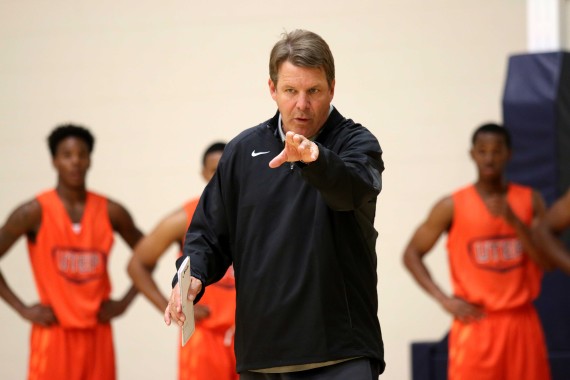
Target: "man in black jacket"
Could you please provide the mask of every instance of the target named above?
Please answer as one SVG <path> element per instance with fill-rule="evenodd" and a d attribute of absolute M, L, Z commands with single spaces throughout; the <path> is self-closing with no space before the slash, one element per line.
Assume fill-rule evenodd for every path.
<path fill-rule="evenodd" d="M 382 152 L 377 139 L 363 126 L 343 117 L 331 104 L 335 84 L 333 56 L 325 40 L 312 32 L 297 30 L 283 35 L 271 50 L 269 88 L 279 110 L 274 117 L 241 133 L 227 145 L 215 175 L 204 191 L 185 239 L 184 256 L 190 256 L 192 276 L 188 298 L 197 303 L 207 286 L 219 280 L 233 262 L 235 273 L 237 297 L 235 347 L 238 371 L 243 379 L 376 379 L 385 368 L 382 338 L 377 313 L 378 303 L 374 221 L 377 197 L 381 190 Z M 165 322 L 182 324 L 185 319 L 180 306 L 179 288 L 175 277 L 170 302 L 165 311 Z"/>

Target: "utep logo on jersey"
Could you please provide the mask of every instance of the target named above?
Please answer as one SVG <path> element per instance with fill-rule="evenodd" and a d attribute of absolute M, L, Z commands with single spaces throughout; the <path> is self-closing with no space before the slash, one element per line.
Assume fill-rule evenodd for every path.
<path fill-rule="evenodd" d="M 509 271 L 523 264 L 526 256 L 523 253 L 523 249 L 520 240 L 513 236 L 499 236 L 495 237 L 479 238 L 469 241 L 468 250 L 471 260 L 480 268 L 493 271 L 504 272 Z"/>
<path fill-rule="evenodd" d="M 69 281 L 77 283 L 84 283 L 99 278 L 105 274 L 106 270 L 106 257 L 102 252 L 95 250 L 71 248 L 59 247 L 55 247 L 52 252 L 56 267 L 61 275 Z"/>

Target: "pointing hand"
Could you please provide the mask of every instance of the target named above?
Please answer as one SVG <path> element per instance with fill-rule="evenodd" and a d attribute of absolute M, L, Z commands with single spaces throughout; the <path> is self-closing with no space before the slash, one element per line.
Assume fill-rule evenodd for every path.
<path fill-rule="evenodd" d="M 271 160 L 269 164 L 270 168 L 276 168 L 287 162 L 292 162 L 301 161 L 305 163 L 308 163 L 316 161 L 319 155 L 319 150 L 316 144 L 302 135 L 290 131 L 286 133 L 285 146 L 281 153 Z"/>

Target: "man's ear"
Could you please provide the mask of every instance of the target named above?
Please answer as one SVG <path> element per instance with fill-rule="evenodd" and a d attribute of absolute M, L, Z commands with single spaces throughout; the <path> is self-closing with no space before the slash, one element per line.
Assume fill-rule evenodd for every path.
<path fill-rule="evenodd" d="M 268 79 L 268 84 L 271 96 L 275 101 L 277 96 L 276 91 L 277 91 L 275 83 L 273 82 L 271 78 Z"/>

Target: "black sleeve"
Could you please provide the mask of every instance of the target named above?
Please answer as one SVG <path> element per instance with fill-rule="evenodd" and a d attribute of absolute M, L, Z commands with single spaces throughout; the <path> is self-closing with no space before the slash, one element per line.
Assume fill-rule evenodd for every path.
<path fill-rule="evenodd" d="M 195 302 L 199 300 L 203 294 L 206 286 L 219 280 L 223 277 L 232 262 L 230 251 L 229 236 L 221 184 L 223 176 L 221 173 L 223 164 L 220 160 L 218 170 L 203 192 L 185 237 L 182 257 L 177 260 L 176 264 L 177 270 L 185 257 L 190 255 L 191 275 L 202 282 L 203 287 Z M 172 281 L 173 287 L 177 282 L 177 274 Z"/>
<path fill-rule="evenodd" d="M 337 211 L 349 211 L 357 209 L 367 202 L 374 198 L 380 193 L 382 186 L 382 173 L 384 169 L 384 164 L 382 160 L 382 151 L 376 138 L 364 127 L 360 127 L 348 135 L 337 153 L 317 143 L 319 150 L 319 156 L 317 160 L 307 165 L 300 164 L 302 174 L 306 181 L 319 190 L 329 207 Z"/>

